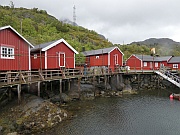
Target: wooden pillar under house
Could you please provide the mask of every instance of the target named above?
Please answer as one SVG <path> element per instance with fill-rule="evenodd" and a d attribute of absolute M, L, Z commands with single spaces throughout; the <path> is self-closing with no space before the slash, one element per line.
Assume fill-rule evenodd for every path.
<path fill-rule="evenodd" d="M 9 100 L 12 100 L 12 94 L 11 87 L 8 87 L 8 94 Z"/>
<path fill-rule="evenodd" d="M 78 80 L 78 86 L 79 98 L 80 100 L 80 85 L 81 77 L 79 77 Z"/>
<path fill-rule="evenodd" d="M 159 80 L 160 78 L 158 74 L 158 89 L 159 87 L 159 83 L 160 81 Z"/>
<path fill-rule="evenodd" d="M 105 74 L 104 79 L 105 90 L 107 90 L 107 76 Z"/>
<path fill-rule="evenodd" d="M 38 95 L 40 98 L 40 86 L 41 82 L 39 80 L 38 82 Z"/>
<path fill-rule="evenodd" d="M 17 85 L 18 97 L 18 102 L 20 105 L 21 99 L 21 84 L 19 84 Z"/>
<path fill-rule="evenodd" d="M 48 82 L 49 81 L 45 82 L 45 91 L 47 91 L 48 86 Z"/>
<path fill-rule="evenodd" d="M 138 90 L 140 86 L 140 74 L 138 74 Z"/>
<path fill-rule="evenodd" d="M 62 101 L 62 79 L 60 79 L 59 82 L 59 89 L 60 95 L 59 93 L 61 103 Z"/>
<path fill-rule="evenodd" d="M 50 86 L 51 84 L 50 89 L 52 92 L 53 90 L 53 81 L 49 82 L 51 83 Z"/>
<path fill-rule="evenodd" d="M 116 83 L 118 86 L 119 82 L 119 75 L 117 73 L 116 78 Z"/>
<path fill-rule="evenodd" d="M 95 96 L 95 80 L 96 78 L 94 74 L 93 76 L 93 84 L 94 94 L 94 98 Z"/>
<path fill-rule="evenodd" d="M 66 88 L 66 81 L 64 79 L 63 83 L 64 83 L 62 91 L 63 89 L 65 92 Z"/>
<path fill-rule="evenodd" d="M 68 92 L 71 88 L 71 83 L 69 78 L 68 81 Z"/>

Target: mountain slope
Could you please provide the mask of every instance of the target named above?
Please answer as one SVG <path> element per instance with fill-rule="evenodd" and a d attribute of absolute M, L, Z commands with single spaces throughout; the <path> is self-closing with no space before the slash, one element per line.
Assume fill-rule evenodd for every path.
<path fill-rule="evenodd" d="M 176 45 L 180 45 L 180 43 L 172 40 L 173 39 L 165 38 L 150 38 L 148 39 L 147 39 L 143 41 L 136 42 L 130 43 L 132 44 L 147 45 L 158 45 L 169 46 Z"/>
<path fill-rule="evenodd" d="M 38 8 L 29 9 L 23 8 L 17 8 L 6 6 L 0 6 L 0 27 L 8 25 L 10 25 L 14 28 L 21 34 L 29 41 L 33 44 L 35 45 L 63 38 L 77 50 L 77 51 L 81 51 L 82 47 L 86 47 L 86 50 L 96 49 L 113 46 L 112 45 L 111 41 L 110 43 L 107 39 L 102 38 L 99 34 L 94 31 L 78 26 L 74 26 L 69 24 L 66 24 L 60 21 L 54 17 L 48 14 L 47 11 L 43 10 L 39 10 Z"/>

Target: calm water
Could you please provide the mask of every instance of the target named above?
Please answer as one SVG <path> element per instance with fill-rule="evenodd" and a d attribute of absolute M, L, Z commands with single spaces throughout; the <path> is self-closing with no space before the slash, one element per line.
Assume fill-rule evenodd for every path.
<path fill-rule="evenodd" d="M 79 109 L 76 113 L 77 117 L 76 117 L 71 120 L 59 125 L 53 129 L 43 134 L 64 135 L 180 135 L 180 101 L 176 100 L 171 101 L 169 98 L 169 93 L 165 91 L 161 91 L 157 90 L 158 91 L 144 92 L 139 93 L 141 94 L 130 96 L 125 96 L 122 98 L 98 98 L 92 101 L 81 102 L 75 103 Z"/>

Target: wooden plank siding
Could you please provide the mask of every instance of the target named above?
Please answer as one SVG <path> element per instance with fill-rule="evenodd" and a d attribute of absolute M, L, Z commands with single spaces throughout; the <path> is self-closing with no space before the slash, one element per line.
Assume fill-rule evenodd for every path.
<path fill-rule="evenodd" d="M 0 71 L 17 70 L 30 70 L 31 65 L 30 64 L 30 45 L 21 37 L 13 30 L 12 31 L 11 27 L 8 27 L 5 29 L 0 30 L 0 65 Z M 1 55 L 2 50 L 1 49 L 3 48 L 9 48 L 13 49 L 14 55 L 13 53 L 13 58 L 11 57 L 6 58 L 2 56 L 4 55 L 2 53 Z"/>

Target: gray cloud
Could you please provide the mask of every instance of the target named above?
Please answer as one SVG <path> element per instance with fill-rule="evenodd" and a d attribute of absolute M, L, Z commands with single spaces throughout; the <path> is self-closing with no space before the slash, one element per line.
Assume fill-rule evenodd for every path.
<path fill-rule="evenodd" d="M 178 0 L 124 0 L 126 1 L 118 0 L 93 0 L 89 1 L 81 0 L 45 0 L 47 1 L 41 0 L 32 0 L 28 1 L 20 0 L 13 0 L 15 7 L 22 7 L 31 8 L 35 7 L 46 10 L 50 14 L 54 16 L 59 19 L 62 18 L 67 18 L 71 20 L 73 19 L 73 7 L 75 4 L 76 8 L 77 23 L 82 26 L 95 31 L 106 36 L 111 42 L 116 43 L 129 43 L 135 41 L 143 40 L 152 37 L 158 38 L 162 37 L 166 37 L 171 38 L 176 41 L 180 41 L 179 36 L 180 38 L 180 20 L 179 16 L 180 12 L 180 7 L 179 9 L 180 1 Z M 1 0 L 1 5 L 9 5 L 10 0 Z"/>

